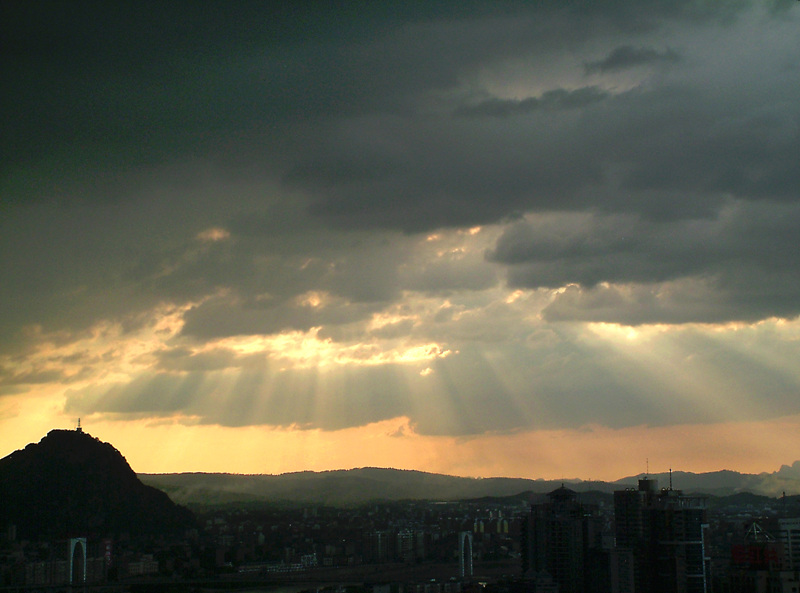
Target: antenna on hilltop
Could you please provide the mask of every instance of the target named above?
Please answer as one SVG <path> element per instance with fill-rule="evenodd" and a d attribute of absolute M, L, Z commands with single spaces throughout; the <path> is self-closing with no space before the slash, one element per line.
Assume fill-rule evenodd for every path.
<path fill-rule="evenodd" d="M 76 432 L 82 433 L 82 429 L 80 423 L 80 419 L 79 417 L 77 423 Z"/>
<path fill-rule="evenodd" d="M 649 477 L 649 458 L 646 458 L 646 472 L 645 477 Z"/>

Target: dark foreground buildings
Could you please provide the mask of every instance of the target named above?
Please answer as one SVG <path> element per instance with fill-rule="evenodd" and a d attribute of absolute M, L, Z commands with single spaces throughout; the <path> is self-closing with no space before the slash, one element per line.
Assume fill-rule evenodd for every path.
<path fill-rule="evenodd" d="M 656 480 L 645 478 L 639 480 L 638 488 L 614 492 L 616 555 L 618 564 L 616 590 L 620 593 L 635 592 L 668 593 L 705 593 L 708 589 L 708 560 L 705 547 L 705 532 L 708 527 L 707 514 L 703 498 L 686 496 L 681 491 L 670 488 L 659 490 Z"/>
<path fill-rule="evenodd" d="M 602 546 L 602 522 L 594 506 L 579 503 L 576 492 L 563 486 L 548 494 L 548 502 L 532 506 L 530 518 L 526 526 L 522 549 L 523 561 L 523 573 L 532 579 L 548 576 L 557 584 L 559 593 L 603 593 L 608 591 L 608 555 Z"/>
<path fill-rule="evenodd" d="M 614 492 L 614 541 L 602 538 L 602 521 L 595 507 L 578 502 L 577 493 L 563 486 L 549 494 L 547 502 L 532 506 L 524 537 L 523 551 L 523 570 L 530 579 L 548 575 L 558 586 L 560 593 L 708 593 L 708 562 L 705 543 L 707 513 L 703 498 L 686 496 L 681 491 L 668 488 L 659 490 L 657 480 L 642 478 L 636 488 Z"/>

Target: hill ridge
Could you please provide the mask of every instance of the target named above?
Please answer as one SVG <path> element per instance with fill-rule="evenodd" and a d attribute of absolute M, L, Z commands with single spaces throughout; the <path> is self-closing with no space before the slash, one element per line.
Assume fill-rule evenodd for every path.
<path fill-rule="evenodd" d="M 454 500 L 475 499 L 487 496 L 519 496 L 524 499 L 526 493 L 546 493 L 564 483 L 581 492 L 595 490 L 609 493 L 624 487 L 634 486 L 642 475 L 630 476 L 611 482 L 575 479 L 553 480 L 505 477 L 464 477 L 414 470 L 368 467 L 335 470 L 291 472 L 280 474 L 179 473 L 163 474 L 140 474 L 143 481 L 162 489 L 174 500 L 183 504 L 216 504 L 228 502 L 282 502 L 340 504 L 352 504 L 378 500 L 424 499 L 433 500 Z M 722 496 L 744 492 L 773 497 L 783 493 L 800 494 L 800 479 L 784 470 L 772 473 L 744 474 L 728 469 L 702 473 L 672 471 L 673 486 L 686 492 Z M 649 474 L 663 487 L 669 486 L 669 472 Z"/>
<path fill-rule="evenodd" d="M 80 430 L 56 430 L 51 431 L 40 440 L 10 454 L 0 460 L 0 526 L 14 524 L 20 537 L 64 537 L 74 534 L 110 535 L 116 533 L 143 534 L 178 530 L 193 525 L 193 517 L 188 510 L 174 504 L 164 492 L 152 486 L 144 484 L 116 448 Z"/>

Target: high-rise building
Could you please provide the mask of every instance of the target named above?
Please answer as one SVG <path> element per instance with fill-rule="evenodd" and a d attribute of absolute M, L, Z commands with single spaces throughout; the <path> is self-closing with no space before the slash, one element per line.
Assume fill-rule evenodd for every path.
<path fill-rule="evenodd" d="M 790 570 L 800 571 L 800 518 L 780 518 L 778 522 L 779 526 L 778 539 L 783 545 L 786 568 Z"/>
<path fill-rule="evenodd" d="M 615 492 L 615 525 L 616 545 L 619 552 L 616 557 L 633 563 L 633 586 L 626 580 L 619 582 L 617 592 L 624 593 L 707 593 L 707 562 L 705 547 L 705 531 L 707 527 L 707 514 L 704 498 L 685 496 L 681 491 L 670 488 L 659 490 L 656 480 L 644 478 L 639 481 L 638 489 L 628 489 Z"/>
<path fill-rule="evenodd" d="M 560 593 L 582 593 L 596 590 L 602 580 L 597 578 L 596 562 L 600 549 L 600 525 L 593 507 L 581 504 L 578 500 L 576 492 L 563 486 L 549 493 L 547 502 L 532 506 L 523 548 L 523 569 L 528 576 L 535 577 L 549 575 L 558 586 Z"/>

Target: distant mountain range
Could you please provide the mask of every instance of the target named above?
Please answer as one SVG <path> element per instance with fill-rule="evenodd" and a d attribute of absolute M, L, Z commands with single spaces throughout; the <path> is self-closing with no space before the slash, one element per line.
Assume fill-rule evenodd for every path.
<path fill-rule="evenodd" d="M 31 444 L 0 459 L 0 528 L 14 524 L 20 539 L 63 538 L 73 536 L 109 536 L 125 533 L 133 536 L 182 530 L 194 525 L 194 517 L 190 511 L 173 503 L 165 493 L 140 481 L 123 456 L 114 447 L 78 430 L 52 430 L 37 444 Z"/>
<path fill-rule="evenodd" d="M 228 504 L 307 504 L 341 506 L 377 501 L 420 500 L 446 501 L 505 498 L 507 502 L 532 503 L 564 482 L 515 478 L 469 478 L 407 470 L 368 468 L 319 472 L 302 472 L 277 475 L 243 475 L 212 473 L 148 474 L 136 475 L 124 458 L 114 447 L 78 430 L 52 430 L 37 444 L 30 444 L 0 460 L 0 526 L 15 524 L 19 537 L 64 537 L 70 534 L 105 534 L 128 533 L 132 535 L 181 530 L 195 524 L 192 513 L 182 505 L 197 507 Z M 785 493 L 784 505 L 800 506 L 800 460 L 773 473 L 745 474 L 726 470 L 699 474 L 683 472 L 650 475 L 664 487 L 672 486 L 685 492 L 711 495 L 721 504 L 759 501 L 766 504 Z M 568 486 L 585 496 L 609 500 L 613 490 L 636 486 L 638 476 L 632 476 L 613 482 L 567 480 Z"/>
<path fill-rule="evenodd" d="M 175 502 L 188 505 L 209 505 L 233 503 L 286 503 L 344 505 L 379 500 L 460 500 L 487 497 L 505 497 L 518 496 L 522 499 L 530 499 L 559 487 L 564 482 L 515 478 L 467 478 L 417 471 L 375 468 L 361 468 L 321 472 L 303 472 L 274 475 L 246 475 L 211 473 L 139 474 L 142 481 L 166 492 Z M 783 466 L 777 473 L 743 474 L 728 470 L 706 473 L 672 472 L 672 487 L 690 493 L 700 493 L 718 496 L 727 496 L 743 492 L 772 497 L 800 494 L 800 460 L 789 466 Z M 639 476 L 632 476 L 613 482 L 568 480 L 569 487 L 579 492 L 597 491 L 609 493 L 627 487 L 636 486 Z M 649 476 L 658 479 L 661 487 L 670 486 L 670 474 L 664 473 Z"/>

